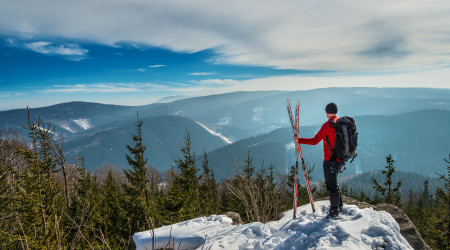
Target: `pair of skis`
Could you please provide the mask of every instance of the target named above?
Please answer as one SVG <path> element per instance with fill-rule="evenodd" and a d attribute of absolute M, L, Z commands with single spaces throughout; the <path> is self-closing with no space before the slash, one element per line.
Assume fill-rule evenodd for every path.
<path fill-rule="evenodd" d="M 296 218 L 297 212 L 297 208 L 298 186 L 298 159 L 300 154 L 301 159 L 301 163 L 303 174 L 306 184 L 309 198 L 312 208 L 314 214 L 315 210 L 314 202 L 310 185 L 308 173 L 306 169 L 302 152 L 300 144 L 297 142 L 295 142 L 296 158 L 294 173 L 294 205 L 293 218 Z M 300 103 L 301 102 L 297 101 L 295 112 L 295 121 L 293 116 L 289 99 L 287 99 L 286 103 L 289 116 L 293 131 L 294 135 L 299 136 L 299 109 Z"/>

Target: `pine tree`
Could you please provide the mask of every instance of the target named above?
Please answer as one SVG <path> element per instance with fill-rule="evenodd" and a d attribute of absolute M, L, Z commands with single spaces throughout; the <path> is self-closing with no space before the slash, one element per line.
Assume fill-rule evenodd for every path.
<path fill-rule="evenodd" d="M 402 210 L 407 214 L 410 219 L 412 219 L 410 215 L 414 212 L 415 208 L 415 204 L 417 199 L 415 198 L 413 190 L 410 189 L 408 192 L 407 198 L 404 202 L 403 207 L 402 205 L 403 209 Z"/>
<path fill-rule="evenodd" d="M 250 156 L 250 151 L 248 151 L 248 153 L 247 157 L 244 162 L 243 168 L 242 168 L 244 176 L 248 179 L 249 178 L 253 178 L 254 172 L 255 172 L 255 168 L 253 166 L 253 157 Z"/>
<path fill-rule="evenodd" d="M 72 198 L 69 216 L 71 227 L 69 246 L 74 247 L 89 248 L 103 245 L 103 242 L 96 240 L 104 238 L 103 232 L 99 230 L 102 220 L 100 211 L 101 207 L 100 208 L 101 197 L 99 191 L 99 186 L 95 177 L 90 172 L 86 171 L 84 157 L 80 156 L 77 161 L 77 167 L 78 173 L 77 182 L 75 188 L 75 194 Z"/>
<path fill-rule="evenodd" d="M 180 174 L 174 172 L 172 167 L 170 174 L 170 178 L 167 179 L 168 183 L 168 188 L 167 195 L 166 199 L 164 203 L 165 205 L 164 207 L 167 212 L 167 215 L 164 222 L 172 224 L 172 223 L 182 221 L 182 217 L 181 210 L 184 204 L 184 197 L 183 193 L 184 191 L 179 180 L 176 176 Z"/>
<path fill-rule="evenodd" d="M 267 171 L 265 167 L 261 167 L 256 173 L 256 177 L 254 181 L 254 188 L 258 191 L 254 193 L 256 201 L 257 207 L 258 208 L 254 211 L 258 213 L 257 218 L 259 218 L 258 222 L 259 221 L 265 222 L 269 212 L 269 206 L 272 204 L 269 204 L 269 198 L 270 200 L 269 194 L 265 193 L 267 191 L 266 186 L 266 173 Z"/>
<path fill-rule="evenodd" d="M 204 151 L 204 155 L 202 165 L 203 172 L 201 176 L 202 181 L 199 186 L 200 198 L 201 207 L 204 212 L 202 212 L 206 215 L 214 214 L 218 213 L 219 205 L 218 188 L 215 179 L 213 170 L 209 167 L 209 163 L 206 151 Z"/>
<path fill-rule="evenodd" d="M 277 194 L 276 184 L 275 179 L 274 165 L 270 165 L 268 169 L 268 172 L 265 177 L 265 181 L 264 194 L 266 194 L 269 199 L 268 202 L 272 204 L 275 204 L 279 198 Z"/>
<path fill-rule="evenodd" d="M 386 175 L 385 180 L 386 181 L 382 184 L 385 186 L 380 185 L 375 178 L 372 177 L 372 181 L 374 185 L 373 187 L 380 193 L 381 193 L 384 198 L 384 202 L 395 205 L 400 206 L 400 201 L 401 197 L 399 193 L 399 189 L 401 185 L 401 181 L 400 180 L 394 188 L 392 181 L 392 176 L 395 172 L 394 161 L 390 153 L 386 158 L 387 166 L 385 166 L 386 170 L 383 170 L 382 173 Z"/>
<path fill-rule="evenodd" d="M 201 214 L 199 199 L 199 179 L 197 176 L 199 169 L 196 168 L 195 161 L 195 154 L 192 150 L 192 143 L 189 132 L 186 129 L 186 135 L 184 138 L 185 145 L 181 149 L 182 157 L 177 159 L 175 162 L 180 172 L 178 175 L 173 170 L 172 175 L 171 182 L 169 182 L 169 189 L 168 194 L 167 207 L 171 214 L 172 219 L 176 221 L 181 221 L 193 218 Z"/>
<path fill-rule="evenodd" d="M 286 197 L 286 190 L 280 185 L 278 186 L 275 179 L 274 165 L 270 165 L 268 169 L 268 173 L 265 175 L 264 182 L 265 183 L 264 188 L 262 192 L 264 199 L 266 203 L 265 205 L 266 209 L 265 210 L 267 221 L 274 220 L 278 220 L 279 215 L 284 212 L 287 207 L 287 202 L 282 198 Z"/>
<path fill-rule="evenodd" d="M 365 193 L 366 192 L 360 191 L 359 196 L 357 198 L 359 201 L 366 202 L 370 204 L 371 203 L 375 203 L 377 202 L 373 202 Z"/>
<path fill-rule="evenodd" d="M 426 205 L 428 205 L 430 203 L 430 199 L 429 184 L 428 180 L 425 180 L 424 183 L 424 189 L 422 195 L 422 197 Z"/>
<path fill-rule="evenodd" d="M 128 228 L 125 211 L 121 205 L 123 202 L 123 193 L 121 189 L 119 184 L 112 174 L 112 170 L 108 170 L 107 177 L 104 182 L 100 189 L 102 194 L 103 194 L 100 209 L 101 216 L 102 218 L 101 227 L 104 233 L 107 242 L 111 248 L 123 248 L 126 246 L 125 243 L 128 239 Z"/>
<path fill-rule="evenodd" d="M 147 178 L 147 170 L 146 166 L 147 160 L 145 153 L 146 147 L 143 145 L 142 130 L 143 121 L 139 119 L 139 115 L 137 115 L 137 121 L 135 124 L 136 130 L 136 134 L 132 134 L 133 146 L 127 145 L 126 146 L 131 155 L 126 155 L 127 162 L 132 168 L 128 170 L 123 170 L 128 181 L 123 187 L 125 195 L 125 201 L 127 214 L 129 221 L 131 233 L 142 231 L 148 229 L 148 222 L 151 216 L 151 206 L 149 186 L 149 182 Z"/>
<path fill-rule="evenodd" d="M 22 127 L 28 131 L 28 135 L 31 141 L 31 148 L 22 147 L 18 150 L 24 157 L 27 165 L 15 174 L 18 176 L 18 191 L 15 208 L 18 215 L 17 222 L 24 231 L 18 231 L 18 236 L 17 247 L 26 245 L 26 247 L 37 248 L 60 248 L 63 243 L 61 239 L 61 213 L 64 202 L 60 192 L 61 186 L 56 182 L 55 177 L 57 162 L 55 155 L 54 140 L 53 136 L 55 132 L 51 125 L 43 122 L 39 117 L 36 123 L 31 122 L 28 110 L 28 116 L 27 125 Z M 19 245 L 21 241 L 25 245 Z"/>

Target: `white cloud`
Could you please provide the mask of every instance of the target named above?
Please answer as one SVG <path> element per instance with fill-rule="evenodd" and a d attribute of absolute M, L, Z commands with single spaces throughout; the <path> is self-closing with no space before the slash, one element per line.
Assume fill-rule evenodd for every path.
<path fill-rule="evenodd" d="M 24 47 L 35 52 L 44 54 L 49 55 L 58 55 L 63 56 L 69 59 L 78 61 L 83 60 L 88 52 L 88 50 L 80 47 L 79 45 L 73 44 L 61 44 L 57 45 L 50 42 L 41 41 L 39 42 L 24 43 Z"/>
<path fill-rule="evenodd" d="M 15 45 L 16 44 L 14 39 L 12 38 L 8 38 L 4 40 L 9 43 L 11 45 Z"/>
<path fill-rule="evenodd" d="M 196 76 L 206 76 L 218 74 L 215 72 L 191 72 L 193 73 L 189 73 L 189 75 Z"/>
<path fill-rule="evenodd" d="M 195 81 L 190 81 L 192 82 L 201 85 L 224 85 L 228 86 L 237 84 L 239 81 L 231 79 L 205 79 L 207 80 Z"/>
<path fill-rule="evenodd" d="M 164 67 L 167 65 L 151 65 L 147 67 L 151 68 L 155 68 Z"/>
<path fill-rule="evenodd" d="M 450 65 L 450 35 L 446 27 L 450 27 L 450 2 L 446 0 L 425 1 L 421 0 L 406 0 L 392 1 L 384 0 L 367 2 L 357 0 L 341 1 L 337 0 L 327 1 L 269 1 L 251 0 L 247 1 L 233 0 L 228 1 L 200 0 L 196 1 L 98 0 L 63 1 L 57 0 L 3 0 L 0 10 L 0 31 L 6 35 L 45 36 L 86 40 L 109 44 L 127 41 L 168 48 L 175 51 L 190 52 L 213 49 L 220 54 L 213 61 L 220 63 L 243 64 L 269 66 L 280 68 L 341 70 L 354 71 L 391 70 Z M 49 49 L 43 44 L 34 44 L 43 53 Z"/>
<path fill-rule="evenodd" d="M 17 92 L 13 93 L 15 92 L 0 92 L 0 98 L 15 97 L 24 95 L 22 94 L 24 93 Z"/>
<path fill-rule="evenodd" d="M 332 87 L 416 87 L 443 88 L 449 88 L 448 81 L 450 78 L 450 67 L 437 69 L 422 71 L 412 71 L 393 74 L 389 73 L 381 74 L 363 74 L 359 75 L 336 73 L 322 74 L 317 76 L 305 75 L 298 75 L 280 76 L 242 80 L 216 79 L 212 79 L 201 81 L 196 81 L 197 85 L 187 86 L 169 89 L 174 95 L 189 92 L 199 95 L 218 94 L 239 91 L 252 91 L 259 90 L 263 91 L 278 90 L 290 91 Z"/>
<path fill-rule="evenodd" d="M 111 84 L 77 84 L 75 85 L 56 85 L 52 87 L 54 88 L 44 90 L 41 92 L 46 93 L 73 93 L 77 92 L 90 93 L 106 93 L 129 92 L 135 92 L 140 90 L 136 88 L 119 86 Z"/>
<path fill-rule="evenodd" d="M 163 90 L 167 88 L 166 86 L 162 85 L 147 83 L 97 83 L 93 84 L 86 84 L 64 85 L 55 85 L 48 89 L 42 90 L 43 93 L 103 93 L 118 93 L 137 92 L 153 90 Z"/>

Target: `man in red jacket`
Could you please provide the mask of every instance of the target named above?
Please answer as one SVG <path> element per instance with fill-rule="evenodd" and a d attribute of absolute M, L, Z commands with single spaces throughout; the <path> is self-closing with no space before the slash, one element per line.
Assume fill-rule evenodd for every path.
<path fill-rule="evenodd" d="M 294 141 L 300 144 L 316 145 L 323 140 L 324 160 L 323 167 L 326 187 L 330 194 L 330 209 L 328 217 L 335 219 L 339 217 L 339 211 L 343 205 L 339 185 L 337 181 L 337 176 L 339 168 L 339 164 L 340 160 L 335 157 L 333 153 L 333 149 L 335 144 L 335 131 L 334 124 L 337 119 L 336 115 L 338 110 L 336 103 L 329 103 L 325 109 L 328 121 L 323 124 L 321 128 L 313 138 L 300 138 L 294 135 Z"/>

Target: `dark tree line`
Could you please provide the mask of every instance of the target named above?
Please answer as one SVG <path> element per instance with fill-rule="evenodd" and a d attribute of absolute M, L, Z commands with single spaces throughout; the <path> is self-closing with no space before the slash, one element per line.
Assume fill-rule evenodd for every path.
<path fill-rule="evenodd" d="M 196 154 L 192 149 L 193 142 L 188 131 L 180 148 L 180 157 L 176 159 L 172 168 L 163 174 L 147 164 L 145 143 L 142 139 L 142 122 L 138 115 L 131 145 L 126 145 L 128 152 L 125 156 L 130 167 L 125 170 L 106 164 L 93 171 L 88 171 L 81 151 L 74 163 L 69 163 L 64 154 L 63 140 L 57 137 L 51 125 L 39 119 L 35 122 L 29 121 L 23 126 L 28 132 L 28 141 L 12 131 L 0 131 L 0 249 L 129 249 L 134 247 L 132 237 L 134 233 L 202 216 L 225 213 L 231 211 L 239 213 L 244 222 L 256 221 L 265 222 L 278 219 L 284 211 L 292 208 L 293 186 L 293 167 L 287 176 L 274 172 L 274 166 L 254 166 L 250 151 L 244 162 L 235 162 L 236 173 L 234 177 L 217 182 L 208 160 L 208 154 L 204 152 L 200 170 L 195 166 Z M 387 202 L 401 206 L 414 222 L 428 244 L 436 248 L 448 247 L 449 176 L 441 176 L 446 182 L 445 189 L 437 189 L 435 194 L 425 184 L 423 194 L 412 193 L 402 200 L 398 192 L 398 186 L 392 185 L 391 176 L 395 173 L 392 158 L 387 157 L 386 181 L 380 185 L 374 179 L 374 188 L 381 194 L 371 200 L 363 193 L 343 188 L 343 193 L 371 203 Z M 323 184 L 312 188 L 316 199 L 328 196 Z M 300 206 L 309 202 L 305 187 L 300 187 L 298 201 Z"/>

